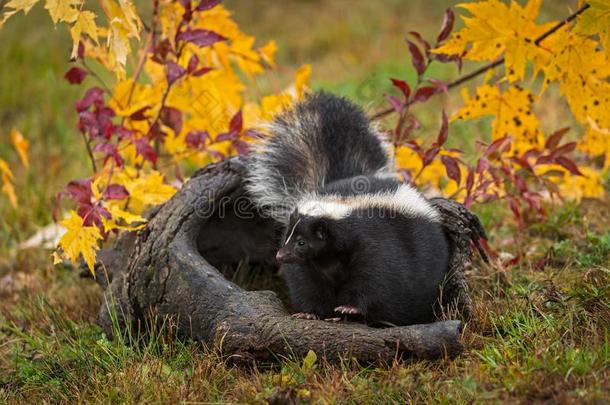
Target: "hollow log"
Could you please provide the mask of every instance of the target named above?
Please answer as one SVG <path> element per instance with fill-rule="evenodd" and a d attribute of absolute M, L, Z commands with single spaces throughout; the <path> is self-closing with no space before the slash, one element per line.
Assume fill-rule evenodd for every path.
<path fill-rule="evenodd" d="M 109 281 L 99 315 L 100 323 L 108 335 L 128 326 L 141 325 L 153 316 L 157 319 L 171 317 L 179 335 L 191 338 L 234 358 L 261 361 L 273 361 L 282 357 L 303 356 L 310 350 L 330 361 L 336 361 L 346 356 L 365 363 L 386 362 L 406 358 L 437 358 L 457 355 L 462 349 L 460 338 L 462 324 L 460 320 L 442 320 L 431 324 L 383 328 L 375 328 L 356 323 L 294 319 L 275 293 L 270 291 L 247 291 L 224 277 L 218 269 L 221 265 L 234 264 L 244 260 L 274 266 L 273 257 L 281 233 L 273 220 L 261 217 L 249 203 L 243 187 L 247 161 L 243 158 L 233 158 L 207 166 L 196 173 L 175 196 L 154 212 L 145 228 L 137 234 L 124 234 L 113 248 L 100 253 L 97 274 L 106 274 Z M 443 215 L 443 221 L 452 250 L 449 276 L 443 288 L 442 308 L 455 308 L 462 317 L 468 317 L 470 305 L 464 271 L 470 260 L 472 245 L 480 251 L 479 239 L 485 235 L 477 218 L 460 204 L 446 199 L 431 199 Z"/>

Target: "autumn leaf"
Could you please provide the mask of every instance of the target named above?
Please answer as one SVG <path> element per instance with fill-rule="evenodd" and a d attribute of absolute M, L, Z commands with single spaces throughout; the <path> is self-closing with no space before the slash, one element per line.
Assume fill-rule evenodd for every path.
<path fill-rule="evenodd" d="M 297 99 L 300 100 L 304 97 L 305 92 L 308 87 L 311 74 L 311 65 L 307 64 L 300 67 L 297 71 L 295 77 L 295 87 L 296 91 Z"/>
<path fill-rule="evenodd" d="M 71 59 L 76 59 L 78 55 L 79 42 L 81 41 L 82 33 L 86 34 L 97 43 L 98 41 L 97 27 L 95 23 L 96 15 L 90 11 L 84 10 L 79 13 L 73 26 L 71 27 L 70 32 L 73 42 L 73 46 L 71 54 Z"/>
<path fill-rule="evenodd" d="M 591 36 L 597 35 L 608 57 L 610 58 L 610 0 L 588 0 L 587 3 L 591 7 L 579 16 L 575 29 L 576 32 L 584 35 Z"/>
<path fill-rule="evenodd" d="M 19 11 L 23 11 L 26 15 L 30 10 L 39 0 L 12 0 L 4 5 L 5 9 L 4 13 L 2 16 L 2 20 L 0 20 L 0 28 L 8 19 Z"/>
<path fill-rule="evenodd" d="M 29 141 L 23 137 L 21 133 L 14 128 L 13 128 L 11 132 L 11 141 L 17 152 L 23 165 L 27 168 L 29 168 L 29 157 L 28 153 L 29 149 Z"/>
<path fill-rule="evenodd" d="M 476 61 L 494 61 L 504 54 L 506 69 L 506 77 L 511 81 L 519 80 L 524 78 L 527 61 L 543 51 L 535 44 L 535 40 L 549 29 L 555 23 L 551 22 L 537 26 L 535 20 L 539 11 L 541 0 L 530 0 L 524 8 L 514 0 L 508 5 L 498 0 L 487 0 L 478 2 L 458 4 L 458 6 L 470 12 L 470 17 L 461 16 L 466 26 L 453 34 L 448 41 L 432 51 L 437 54 L 453 55 Z"/>
<path fill-rule="evenodd" d="M 542 147 L 544 143 L 544 137 L 540 130 L 540 124 L 531 107 L 536 98 L 529 91 L 519 87 L 513 86 L 503 93 L 497 86 L 483 85 L 477 88 L 475 97 L 471 96 L 466 88 L 463 92 L 464 105 L 455 115 L 453 119 L 469 120 L 487 116 L 493 116 L 492 129 L 492 136 L 494 140 L 509 136 L 513 137 L 512 154 L 519 155 L 534 147 Z"/>
<path fill-rule="evenodd" d="M 97 226 L 84 226 L 83 219 L 74 211 L 70 211 L 67 218 L 60 222 L 66 228 L 66 232 L 59 241 L 59 246 L 62 250 L 64 256 L 74 263 L 82 256 L 91 273 L 95 276 L 95 268 L 94 270 L 96 251 L 98 248 L 98 244 L 102 238 L 100 231 Z"/>
<path fill-rule="evenodd" d="M 2 175 L 2 192 L 8 197 L 11 204 L 13 208 L 17 208 L 17 199 L 12 181 L 14 177 L 13 174 L 8 165 L 3 159 L 0 159 L 0 172 Z"/>
<path fill-rule="evenodd" d="M 82 2 L 81 0 L 45 0 L 45 9 L 47 9 L 54 23 L 63 22 L 73 23 L 77 19 L 79 14 L 78 7 Z"/>

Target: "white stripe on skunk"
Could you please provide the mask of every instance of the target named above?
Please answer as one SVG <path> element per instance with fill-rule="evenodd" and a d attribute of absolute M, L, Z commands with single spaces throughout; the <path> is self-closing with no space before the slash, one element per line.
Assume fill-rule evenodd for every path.
<path fill-rule="evenodd" d="M 343 196 L 335 194 L 322 195 L 313 194 L 302 199 L 297 206 L 298 212 L 303 215 L 318 217 L 327 217 L 333 219 L 340 219 L 348 217 L 354 210 L 366 210 L 372 208 L 378 208 L 410 217 L 419 217 L 435 222 L 440 222 L 440 213 L 415 189 L 407 184 L 401 184 L 396 190 L 376 193 Z"/>

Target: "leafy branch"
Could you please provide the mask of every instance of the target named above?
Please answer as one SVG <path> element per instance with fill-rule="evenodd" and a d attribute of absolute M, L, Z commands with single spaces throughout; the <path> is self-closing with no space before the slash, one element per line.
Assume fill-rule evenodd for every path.
<path fill-rule="evenodd" d="M 467 74 L 460 77 L 444 86 L 443 89 L 452 89 L 461 85 L 483 74 L 489 70 L 504 64 L 506 58 L 502 57 L 497 60 L 481 67 Z M 543 34 L 538 37 L 534 42 L 536 45 L 540 45 L 540 43 L 563 27 L 571 22 L 590 7 L 589 3 L 584 3 L 579 9 L 558 23 Z M 390 107 L 374 114 L 371 118 L 373 120 L 378 120 L 396 111 L 395 107 Z M 413 98 L 405 102 L 405 107 L 408 107 L 418 101 L 417 98 Z"/>

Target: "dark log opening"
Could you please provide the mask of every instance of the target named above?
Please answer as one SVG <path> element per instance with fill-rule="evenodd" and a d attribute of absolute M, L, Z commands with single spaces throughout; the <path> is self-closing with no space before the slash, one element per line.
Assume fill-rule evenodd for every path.
<path fill-rule="evenodd" d="M 461 322 L 457 320 L 441 321 L 429 324 L 380 329 L 354 323 L 298 320 L 291 317 L 277 294 L 271 291 L 248 291 L 226 278 L 218 269 L 223 269 L 235 281 L 243 281 L 238 275 L 260 273 L 273 283 L 262 287 L 279 286 L 281 292 L 282 284 L 277 277 L 274 257 L 282 229 L 273 220 L 263 218 L 252 208 L 242 186 L 245 164 L 243 158 L 235 158 L 201 169 L 175 196 L 152 215 L 145 229 L 136 235 L 123 235 L 114 248 L 100 254 L 100 264 L 107 268 L 112 280 L 105 293 L 106 301 L 100 310 L 100 323 L 109 335 L 113 333 L 112 314 L 117 313 L 120 328 L 150 320 L 150 314 L 173 318 L 179 334 L 218 348 L 225 354 L 250 359 L 269 361 L 285 356 L 302 356 L 311 350 L 331 361 L 348 356 L 364 362 L 389 362 L 397 358 L 436 358 L 461 352 Z M 443 199 L 432 199 L 442 213 L 448 238 L 452 247 L 450 276 L 444 286 L 441 313 L 458 313 L 467 317 L 471 309 L 463 269 L 469 264 L 472 242 L 476 244 L 484 234 L 476 217 L 458 203 Z M 245 287 L 262 288 L 255 283 Z"/>

